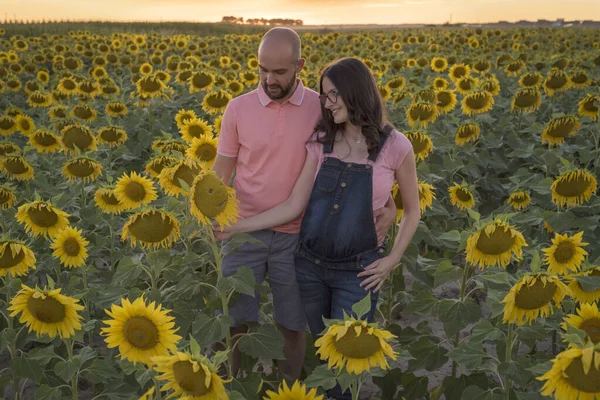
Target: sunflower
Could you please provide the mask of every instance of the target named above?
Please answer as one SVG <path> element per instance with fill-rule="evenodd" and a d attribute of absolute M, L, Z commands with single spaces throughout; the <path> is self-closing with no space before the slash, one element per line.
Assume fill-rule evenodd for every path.
<path fill-rule="evenodd" d="M 467 143 L 476 141 L 480 135 L 481 129 L 479 125 L 475 123 L 466 123 L 460 125 L 457 129 L 455 137 L 455 143 L 458 145 L 463 145 Z"/>
<path fill-rule="evenodd" d="M 565 142 L 565 137 L 574 136 L 581 127 L 581 125 L 576 116 L 570 115 L 565 115 L 567 116 L 558 117 L 549 122 L 542 133 L 541 137 L 542 139 L 542 144 L 548 142 L 551 147 Z"/>
<path fill-rule="evenodd" d="M 586 72 L 582 71 L 575 71 L 569 78 L 571 85 L 572 88 L 580 89 L 584 88 L 588 86 L 592 83 L 592 79 L 588 76 Z"/>
<path fill-rule="evenodd" d="M 466 259 L 470 264 L 475 265 L 482 269 L 488 266 L 492 266 L 496 265 L 505 268 L 511 261 L 513 256 L 517 259 L 522 259 L 522 250 L 527 244 L 522 234 L 509 224 L 498 219 L 488 223 L 473 234 L 467 238 Z"/>
<path fill-rule="evenodd" d="M 575 274 L 569 276 L 569 282 L 568 286 L 571 292 L 571 297 L 579 303 L 588 303 L 597 302 L 600 298 L 600 288 L 592 291 L 584 291 L 579 281 L 574 277 L 581 276 L 587 276 L 600 277 L 600 267 L 595 267 L 595 268 Z"/>
<path fill-rule="evenodd" d="M 32 118 L 26 115 L 22 114 L 16 117 L 17 130 L 21 132 L 23 135 L 28 136 L 35 130 L 35 124 Z"/>
<path fill-rule="evenodd" d="M 448 113 L 454 109 L 457 103 L 457 98 L 455 93 L 451 90 L 437 90 L 436 93 L 437 103 L 436 103 L 439 113 Z"/>
<path fill-rule="evenodd" d="M 426 127 L 429 123 L 433 123 L 437 117 L 439 113 L 438 109 L 436 105 L 425 102 L 413 102 L 406 111 L 406 115 L 408 122 L 411 127 L 418 125 L 422 127 Z"/>
<path fill-rule="evenodd" d="M 25 232 L 31 231 L 34 237 L 42 236 L 54 238 L 58 232 L 67 227 L 69 223 L 68 218 L 70 215 L 61 210 L 56 208 L 47 202 L 39 201 L 27 203 L 20 206 L 17 211 L 16 218 L 19 223 L 25 225 Z"/>
<path fill-rule="evenodd" d="M 170 351 L 175 351 L 177 343 L 181 338 L 176 333 L 174 317 L 169 315 L 169 310 L 165 309 L 153 302 L 147 305 L 144 298 L 140 297 L 132 303 L 127 299 L 122 299 L 121 306 L 112 303 L 110 310 L 105 310 L 110 319 L 102 321 L 109 327 L 103 327 L 101 333 L 104 337 L 108 348 L 119 347 L 120 359 L 126 359 L 135 364 L 139 362 L 150 365 L 152 356 L 167 356 Z"/>
<path fill-rule="evenodd" d="M 495 79 L 486 79 L 479 84 L 479 89 L 482 90 L 486 91 L 490 93 L 494 96 L 498 95 L 500 92 L 500 86 L 499 82 Z"/>
<path fill-rule="evenodd" d="M 210 90 L 215 82 L 216 80 L 214 75 L 208 72 L 202 71 L 197 71 L 199 72 L 194 72 L 190 78 L 187 82 L 189 85 L 189 93 L 191 94 Z"/>
<path fill-rule="evenodd" d="M 466 77 L 470 75 L 470 67 L 466 65 L 461 63 L 462 64 L 455 64 L 451 67 L 449 72 L 448 74 L 450 79 L 455 82 L 464 77 Z"/>
<path fill-rule="evenodd" d="M 431 208 L 433 201 L 436 197 L 434 192 L 435 188 L 431 185 L 421 181 L 418 182 L 419 196 L 419 202 L 421 214 L 425 212 L 427 208 Z M 397 223 L 402 217 L 404 212 L 402 196 L 397 183 L 395 183 L 392 189 L 391 193 L 394 200 L 397 212 L 396 221 Z"/>
<path fill-rule="evenodd" d="M 148 162 L 145 167 L 145 173 L 154 178 L 157 178 L 161 172 L 165 167 L 169 167 L 173 165 L 178 161 L 175 157 L 167 155 L 162 155 L 164 156 L 159 156 L 155 157 Z"/>
<path fill-rule="evenodd" d="M 97 81 L 86 79 L 78 82 L 78 94 L 87 99 L 93 99 L 102 93 L 101 90 L 100 85 Z"/>
<path fill-rule="evenodd" d="M 580 304 L 576 314 L 572 314 L 565 316 L 562 324 L 561 325 L 562 329 L 567 330 L 568 325 L 584 331 L 587 335 L 587 337 L 592 343 L 596 344 L 600 342 L 600 311 L 596 303 L 583 303 L 585 304 Z"/>
<path fill-rule="evenodd" d="M 223 112 L 228 103 L 232 98 L 231 94 L 226 91 L 222 90 L 208 92 L 203 98 L 202 107 L 204 111 L 210 114 L 218 114 Z"/>
<path fill-rule="evenodd" d="M 78 104 L 70 112 L 69 116 L 73 118 L 77 118 L 86 122 L 91 122 L 95 120 L 97 113 L 95 109 L 86 104 Z"/>
<path fill-rule="evenodd" d="M 526 321 L 530 324 L 540 316 L 545 317 L 553 313 L 552 304 L 552 300 L 558 308 L 565 296 L 570 293 L 568 287 L 556 276 L 550 276 L 543 274 L 530 274 L 523 276 L 511 289 L 501 302 L 505 303 L 504 310 L 503 323 L 515 323 L 522 326 Z"/>
<path fill-rule="evenodd" d="M 27 275 L 29 269 L 36 269 L 35 262 L 36 262 L 36 258 L 32 250 L 29 249 L 24 243 L 16 241 L 6 241 L 2 240 L 0 243 L 0 276 L 4 277 L 9 274 L 13 277 Z"/>
<path fill-rule="evenodd" d="M 589 94 L 584 98 L 578 102 L 578 114 L 583 117 L 583 116 L 587 116 L 595 120 L 597 119 L 600 112 L 600 96 L 596 96 Z M 0 132 L 2 132 L 1 119 L 0 117 Z"/>
<path fill-rule="evenodd" d="M 563 91 L 569 88 L 571 84 L 568 76 L 564 71 L 555 69 L 548 72 L 547 76 L 543 83 L 543 86 L 546 92 L 549 96 L 553 96 L 556 92 Z"/>
<path fill-rule="evenodd" d="M 168 398 L 176 397 L 183 400 L 228 400 L 229 398 L 225 390 L 223 381 L 217 373 L 215 367 L 203 356 L 193 356 L 189 354 L 181 352 L 176 352 L 175 354 L 166 356 L 154 356 L 151 360 L 154 365 L 153 369 L 161 374 L 156 379 L 168 382 L 161 387 L 162 391 L 172 390 L 173 392 Z"/>
<path fill-rule="evenodd" d="M 34 331 L 38 337 L 46 334 L 52 338 L 58 336 L 62 339 L 66 339 L 71 337 L 82 327 L 80 321 L 83 318 L 77 312 L 84 309 L 77 299 L 60 294 L 61 289 L 50 290 L 46 288 L 42 289 L 37 288 L 33 289 L 23 284 L 21 290 L 13 297 L 7 310 L 11 312 L 10 316 L 14 317 L 20 314 L 19 322 L 24 323 L 29 328 L 29 332 Z"/>
<path fill-rule="evenodd" d="M 77 82 L 74 78 L 70 77 L 63 77 L 59 82 L 57 88 L 59 92 L 65 95 L 70 96 L 79 93 L 79 87 Z"/>
<path fill-rule="evenodd" d="M 103 213 L 110 214 L 118 214 L 126 209 L 119 200 L 114 193 L 114 188 L 100 188 L 95 191 L 94 199 L 97 205 Z"/>
<path fill-rule="evenodd" d="M 278 392 L 274 392 L 270 390 L 267 390 L 266 395 L 262 400 L 286 400 L 290 399 L 299 400 L 322 400 L 324 396 L 322 395 L 317 395 L 317 389 L 315 388 L 311 389 L 307 392 L 305 385 L 302 385 L 296 380 L 290 389 L 285 381 L 285 379 L 279 387 Z"/>
<path fill-rule="evenodd" d="M 180 235 L 180 225 L 177 219 L 170 213 L 155 209 L 149 209 L 149 210 L 138 212 L 130 217 L 123 227 L 121 241 L 125 241 L 128 237 L 132 248 L 139 241 L 142 248 L 170 248 L 175 241 L 177 241 Z"/>
<path fill-rule="evenodd" d="M 164 92 L 166 88 L 165 84 L 161 80 L 156 77 L 152 75 L 147 75 L 149 76 L 144 76 L 137 81 L 135 85 L 136 85 L 137 93 L 139 97 L 148 98 L 155 98 L 161 96 Z"/>
<path fill-rule="evenodd" d="M 403 76 L 399 76 L 391 79 L 387 81 L 386 86 L 392 90 L 402 90 L 406 85 L 406 78 L 402 77 Z"/>
<path fill-rule="evenodd" d="M 147 204 L 158 198 L 157 193 L 152 181 L 149 179 L 140 175 L 133 170 L 129 175 L 124 174 L 117 180 L 114 191 L 115 195 L 124 208 L 128 210 L 134 209 L 144 204 Z"/>
<path fill-rule="evenodd" d="M 67 180 L 72 182 L 80 179 L 84 182 L 92 182 L 96 180 L 98 176 L 102 176 L 102 165 L 95 161 L 86 157 L 80 157 L 66 162 L 63 167 L 62 172 L 63 175 Z"/>
<path fill-rule="evenodd" d="M 213 170 L 201 169 L 199 174 L 195 178 L 191 186 L 190 195 L 189 193 L 191 214 L 197 218 L 199 222 L 207 225 L 211 223 L 211 219 L 215 221 L 222 227 L 224 225 L 228 226 L 236 222 L 238 215 L 238 201 L 235 196 L 235 190 L 225 185 L 217 176 Z"/>
<path fill-rule="evenodd" d="M 527 88 L 538 87 L 542 85 L 543 80 L 543 76 L 538 72 L 530 72 L 521 76 L 519 80 L 519 85 L 523 88 Z"/>
<path fill-rule="evenodd" d="M 431 153 L 433 149 L 433 144 L 431 138 L 426 133 L 419 131 L 413 131 L 411 132 L 406 132 L 405 135 L 408 138 L 412 145 L 416 158 L 420 160 L 423 160 L 428 157 Z"/>
<path fill-rule="evenodd" d="M 123 128 L 116 126 L 109 126 L 101 128 L 98 132 L 98 142 L 102 144 L 106 144 L 110 147 L 116 147 L 125 142 L 128 138 L 127 134 Z"/>
<path fill-rule="evenodd" d="M 187 146 L 179 140 L 172 139 L 166 140 L 160 139 L 156 139 L 152 144 L 152 150 L 158 150 L 162 153 L 175 152 L 185 153 Z"/>
<path fill-rule="evenodd" d="M 443 91 L 447 89 L 449 85 L 449 82 L 445 79 L 441 77 L 436 77 L 431 85 L 435 91 Z"/>
<path fill-rule="evenodd" d="M 373 366 L 385 370 L 389 368 L 386 356 L 396 361 L 397 355 L 388 342 L 396 336 L 385 330 L 379 329 L 375 326 L 364 321 L 349 318 L 348 320 L 336 322 L 329 326 L 325 334 L 315 341 L 316 353 L 323 360 L 328 360 L 328 369 L 334 368 L 345 369 L 348 373 L 360 375 L 363 371 L 369 372 Z"/>
<path fill-rule="evenodd" d="M 507 75 L 511 77 L 515 77 L 519 75 L 524 67 L 525 67 L 525 64 L 523 60 L 518 59 L 513 61 L 512 61 L 505 66 L 504 70 L 507 74 Z"/>
<path fill-rule="evenodd" d="M 461 209 L 473 208 L 475 204 L 474 196 L 471 192 L 467 186 L 456 183 L 448 189 L 450 200 L 451 204 Z"/>
<path fill-rule="evenodd" d="M 531 199 L 530 195 L 527 192 L 519 190 L 519 191 L 512 192 L 507 200 L 507 202 L 513 209 L 518 210 L 522 210 L 528 207 L 530 203 Z"/>
<path fill-rule="evenodd" d="M 199 138 L 203 136 L 208 136 L 212 137 L 213 133 L 212 128 L 207 122 L 200 118 L 193 118 L 186 120 L 183 124 L 183 126 L 180 130 L 182 137 L 186 142 L 191 143 L 195 138 Z"/>
<path fill-rule="evenodd" d="M 14 190 L 12 187 L 8 186 L 0 186 L 0 209 L 7 209 L 13 206 L 17 201 L 17 199 L 13 191 Z"/>
<path fill-rule="evenodd" d="M 0 142 L 0 157 L 10 154 L 17 154 L 20 152 L 20 148 L 16 145 L 12 143 L 6 142 Z"/>
<path fill-rule="evenodd" d="M 552 240 L 552 246 L 542 250 L 544 254 L 544 261 L 548 266 L 548 271 L 554 274 L 565 275 L 570 271 L 577 272 L 588 253 L 582 248 L 589 244 L 582 241 L 583 231 L 571 236 L 558 234 L 557 232 Z"/>
<path fill-rule="evenodd" d="M 435 72 L 442 73 L 448 68 L 448 61 L 443 57 L 434 57 L 431 61 L 430 66 L 431 70 Z"/>
<path fill-rule="evenodd" d="M 484 90 L 480 90 L 469 93 L 465 95 L 462 101 L 462 110 L 465 115 L 473 115 L 483 113 L 488 111 L 492 109 L 494 104 L 494 99 L 491 93 Z"/>
<path fill-rule="evenodd" d="M 484 74 L 490 71 L 490 70 L 492 66 L 490 62 L 490 61 L 483 59 L 485 60 L 480 60 L 474 63 L 473 66 L 473 70 L 480 74 Z"/>
<path fill-rule="evenodd" d="M 181 185 L 180 180 L 185 182 L 189 188 L 191 187 L 195 178 L 201 171 L 202 167 L 195 159 L 184 159 L 175 163 L 169 167 L 164 167 L 158 176 L 159 184 L 168 195 L 178 197 L 181 194 L 187 197 L 188 193 Z"/>
<path fill-rule="evenodd" d="M 553 360 L 553 366 L 547 373 L 537 378 L 538 380 L 545 381 L 541 393 L 544 396 L 550 396 L 554 395 L 554 399 L 571 399 L 592 400 L 600 397 L 600 352 L 596 351 L 591 347 L 584 349 L 577 347 L 572 347 L 558 354 Z"/>
<path fill-rule="evenodd" d="M 53 153 L 61 150 L 61 146 L 60 139 L 56 136 L 50 131 L 44 130 L 36 130 L 33 134 L 29 136 L 29 145 L 35 148 L 37 152 L 42 153 Z"/>
<path fill-rule="evenodd" d="M 229 81 L 228 81 L 226 86 L 228 91 L 234 96 L 236 96 L 242 93 L 244 89 L 244 87 L 243 83 L 237 80 L 231 80 Z"/>
<path fill-rule="evenodd" d="M 533 112 L 540 108 L 541 102 L 541 94 L 537 88 L 523 88 L 518 91 L 514 96 L 511 105 L 511 111 L 526 112 L 524 111 Z"/>
<path fill-rule="evenodd" d="M 589 200 L 596 191 L 597 187 L 597 180 L 592 174 L 585 170 L 581 169 L 577 169 L 566 173 L 555 179 L 551 186 L 552 198 L 553 203 L 560 207 L 564 207 L 577 206 Z"/>
<path fill-rule="evenodd" d="M 259 80 L 259 76 L 255 73 L 252 71 L 244 71 L 240 73 L 240 78 L 242 81 L 246 86 L 247 87 L 251 87 L 257 84 Z"/>
<path fill-rule="evenodd" d="M 87 127 L 76 123 L 65 126 L 61 131 L 61 142 L 65 152 L 69 152 L 75 154 L 77 149 L 84 151 L 97 150 L 96 139 L 91 130 Z"/>
<path fill-rule="evenodd" d="M 32 180 L 34 176 L 34 171 L 32 166 L 21 156 L 15 155 L 8 155 L 0 158 L 0 171 L 7 175 L 10 179 L 22 181 Z"/>
<path fill-rule="evenodd" d="M 470 76 L 466 76 L 455 81 L 456 89 L 460 94 L 465 95 L 472 92 L 477 88 L 479 84 L 479 80 Z"/>
<path fill-rule="evenodd" d="M 193 110 L 188 110 L 182 109 L 176 114 L 175 119 L 178 129 L 183 129 L 184 125 L 185 122 L 189 120 L 198 118 Z"/>
<path fill-rule="evenodd" d="M 50 248 L 54 250 L 53 255 L 56 258 L 60 260 L 61 265 L 68 268 L 81 267 L 85 265 L 88 255 L 86 247 L 89 243 L 82 235 L 82 231 L 76 228 L 68 227 L 58 233 L 50 247 Z"/>
<path fill-rule="evenodd" d="M 35 91 L 28 96 L 27 103 L 31 108 L 38 108 L 47 107 L 51 105 L 53 101 L 52 94 L 40 91 Z"/>
<path fill-rule="evenodd" d="M 186 156 L 191 159 L 204 163 L 208 167 L 212 167 L 217 155 L 217 146 L 218 140 L 208 135 L 204 135 L 198 139 L 194 138 L 191 145 L 186 151 Z"/>
<path fill-rule="evenodd" d="M 17 131 L 18 127 L 15 118 L 8 115 L 1 115 L 0 118 L 0 134 L 4 136 L 8 136 L 11 135 Z"/>
<path fill-rule="evenodd" d="M 48 115 L 51 120 L 66 118 L 67 118 L 67 114 L 66 112 L 68 109 L 68 107 L 63 105 L 55 105 L 48 110 Z"/>
<path fill-rule="evenodd" d="M 127 105 L 119 101 L 113 101 L 106 104 L 105 110 L 108 115 L 114 118 L 119 116 L 123 116 L 128 114 L 128 110 Z"/>

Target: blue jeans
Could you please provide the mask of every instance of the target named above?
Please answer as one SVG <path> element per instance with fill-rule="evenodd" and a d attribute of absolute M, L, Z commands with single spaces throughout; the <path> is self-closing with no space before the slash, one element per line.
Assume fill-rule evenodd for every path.
<path fill-rule="evenodd" d="M 367 277 L 356 277 L 360 270 L 337 270 L 318 265 L 304 257 L 296 255 L 295 260 L 296 276 L 298 283 L 307 321 L 314 340 L 321 336 L 325 327 L 322 317 L 329 319 L 343 319 L 343 312 L 349 315 L 357 316 L 352 312 L 352 306 L 361 300 L 367 295 L 367 291 L 358 284 Z M 328 396 L 340 400 L 351 399 L 350 390 L 343 393 L 338 385 L 327 392 Z M 371 292 L 371 310 L 364 318 L 372 322 L 378 299 L 378 293 Z"/>

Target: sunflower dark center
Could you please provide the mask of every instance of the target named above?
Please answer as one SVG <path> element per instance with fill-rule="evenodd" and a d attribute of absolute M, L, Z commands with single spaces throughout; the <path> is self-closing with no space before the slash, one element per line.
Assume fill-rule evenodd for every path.
<path fill-rule="evenodd" d="M 381 350 L 381 346 L 379 340 L 376 336 L 368 334 L 361 326 L 361 333 L 358 337 L 353 326 L 351 327 L 343 337 L 334 342 L 334 346 L 339 353 L 346 357 L 356 359 L 362 359 L 371 357 Z"/>
<path fill-rule="evenodd" d="M 186 81 L 190 79 L 193 73 L 191 70 L 185 70 L 181 72 L 178 75 L 179 80 L 184 81 Z"/>
<path fill-rule="evenodd" d="M 434 116 L 435 108 L 427 104 L 418 103 L 410 107 L 409 111 L 410 115 L 413 120 L 427 120 Z"/>
<path fill-rule="evenodd" d="M 532 106 L 537 103 L 538 97 L 535 91 L 528 91 L 524 92 L 519 92 L 515 99 L 515 105 L 520 108 L 527 108 Z"/>
<path fill-rule="evenodd" d="M 15 120 L 13 118 L 9 117 L 0 117 L 0 129 L 5 130 L 9 130 L 14 128 L 16 124 Z"/>
<path fill-rule="evenodd" d="M 210 75 L 202 73 L 197 73 L 192 76 L 191 83 L 195 88 L 204 88 L 209 86 L 213 83 L 213 79 Z"/>
<path fill-rule="evenodd" d="M 515 297 L 515 305 L 520 308 L 526 310 L 533 310 L 538 309 L 546 305 L 550 302 L 557 290 L 556 284 L 548 281 L 545 285 L 541 279 L 536 279 L 532 285 L 524 285 L 520 288 Z"/>
<path fill-rule="evenodd" d="M 557 262 L 561 263 L 565 263 L 570 262 L 574 255 L 575 255 L 576 249 L 575 245 L 569 241 L 562 241 L 557 247 L 554 253 L 554 257 Z"/>
<path fill-rule="evenodd" d="M 547 130 L 547 134 L 552 137 L 565 137 L 570 135 L 575 129 L 578 122 L 574 119 L 563 119 L 555 121 L 555 123 L 551 124 L 550 128 Z"/>
<path fill-rule="evenodd" d="M 181 165 L 177 170 L 174 175 L 173 180 L 173 184 L 178 187 L 182 187 L 181 186 L 179 179 L 183 180 L 188 186 L 192 185 L 195 178 L 199 172 L 199 168 L 191 168 L 186 165 Z"/>
<path fill-rule="evenodd" d="M 489 97 L 482 93 L 474 93 L 476 94 L 465 97 L 465 99 L 466 105 L 470 108 L 474 110 L 479 110 L 489 106 Z"/>
<path fill-rule="evenodd" d="M 80 85 L 79 89 L 83 92 L 87 94 L 93 93 L 97 88 L 97 86 L 95 83 L 91 82 L 82 82 Z"/>
<path fill-rule="evenodd" d="M 137 217 L 133 223 L 129 226 L 130 233 L 138 240 L 148 243 L 158 243 L 164 240 L 172 233 L 174 226 L 170 218 L 159 212 L 147 214 Z"/>
<path fill-rule="evenodd" d="M 30 96 L 30 100 L 34 103 L 38 104 L 42 104 L 46 102 L 46 96 L 43 95 L 43 94 L 36 92 Z"/>
<path fill-rule="evenodd" d="M 472 86 L 472 84 L 471 80 L 467 78 L 468 79 L 461 79 L 459 83 L 459 87 L 464 90 L 471 90 Z"/>
<path fill-rule="evenodd" d="M 112 193 L 105 193 L 101 195 L 102 200 L 107 204 L 112 205 L 119 205 L 119 201 L 116 196 Z"/>
<path fill-rule="evenodd" d="M 34 225 L 41 227 L 46 228 L 52 227 L 56 225 L 58 221 L 58 215 L 53 211 L 49 208 L 45 206 L 39 206 L 41 207 L 31 208 L 26 212 L 28 216 Z"/>
<path fill-rule="evenodd" d="M 160 174 L 160 173 L 165 167 L 170 166 L 174 163 L 175 159 L 167 156 L 166 156 L 158 158 L 151 163 L 150 167 L 155 173 Z"/>
<path fill-rule="evenodd" d="M 0 205 L 2 205 L 9 202 L 8 201 L 11 199 L 11 192 L 8 191 L 4 189 L 0 188 Z"/>
<path fill-rule="evenodd" d="M 62 87 L 67 90 L 69 91 L 74 90 L 77 88 L 77 84 L 73 80 L 67 79 L 62 82 Z"/>
<path fill-rule="evenodd" d="M 9 158 L 4 162 L 4 166 L 6 170 L 7 170 L 12 174 L 18 175 L 21 174 L 26 173 L 29 169 L 29 167 L 25 164 L 21 158 Z"/>
<path fill-rule="evenodd" d="M 496 228 L 492 234 L 488 236 L 483 230 L 480 234 L 475 247 L 484 254 L 495 255 L 500 255 L 511 249 L 515 242 L 510 229 L 506 230 L 501 226 L 496 226 Z"/>
<path fill-rule="evenodd" d="M 597 102 L 593 98 L 589 100 L 584 102 L 583 105 L 583 106 L 585 110 L 591 112 L 596 113 L 600 110 L 599 109 L 595 104 Z"/>
<path fill-rule="evenodd" d="M 117 142 L 122 136 L 122 132 L 115 128 L 107 128 L 102 131 L 101 134 L 102 139 L 108 142 Z"/>
<path fill-rule="evenodd" d="M 577 197 L 583 195 L 590 186 L 592 184 L 591 179 L 585 176 L 572 174 L 560 180 L 556 186 L 555 189 L 558 194 L 565 197 Z"/>
<path fill-rule="evenodd" d="M 242 89 L 242 85 L 240 83 L 236 82 L 231 82 L 228 87 L 230 87 L 228 88 L 234 92 L 237 92 Z"/>
<path fill-rule="evenodd" d="M 409 140 L 410 138 L 411 143 L 413 146 L 415 154 L 419 154 L 424 151 L 428 149 L 428 141 L 426 135 L 415 134 L 414 135 L 410 135 Z"/>
<path fill-rule="evenodd" d="M 44 299 L 40 298 L 30 297 L 27 303 L 28 310 L 35 319 L 47 324 L 59 323 L 65 320 L 66 313 L 65 306 L 57 300 L 51 297 L 47 296 Z"/>
<path fill-rule="evenodd" d="M 206 100 L 207 104 L 214 108 L 218 109 L 223 108 L 228 104 L 229 100 L 226 96 L 218 94 L 207 95 Z"/>
<path fill-rule="evenodd" d="M 138 182 L 132 181 L 127 184 L 125 190 L 125 194 L 128 199 L 135 201 L 142 201 L 146 195 L 146 191 L 143 185 Z"/>
<path fill-rule="evenodd" d="M 79 255 L 80 253 L 81 246 L 80 246 L 78 241 L 74 238 L 67 238 L 64 242 L 62 247 L 63 247 L 64 252 L 69 256 L 74 257 Z"/>
<path fill-rule="evenodd" d="M 571 79 L 574 83 L 578 84 L 582 84 L 587 82 L 588 78 L 589 77 L 585 74 L 581 73 L 577 73 L 571 77 Z"/>
<path fill-rule="evenodd" d="M 144 79 L 140 84 L 140 86 L 143 92 L 152 93 L 154 93 L 162 91 L 162 83 L 157 79 Z"/>
<path fill-rule="evenodd" d="M 566 75 L 553 75 L 551 78 L 547 79 L 546 84 L 547 87 L 551 89 L 559 89 L 564 87 L 568 82 Z"/>
<path fill-rule="evenodd" d="M 154 348 L 159 341 L 159 333 L 157 328 L 153 322 L 147 318 L 138 316 L 129 318 L 125 323 L 123 327 L 123 335 L 128 342 L 137 349 L 148 350 Z"/>
<path fill-rule="evenodd" d="M 468 189 L 462 188 L 458 188 L 455 193 L 457 198 L 462 202 L 468 202 L 472 200 L 472 195 L 469 191 Z"/>
<path fill-rule="evenodd" d="M 467 125 L 462 125 L 458 128 L 458 132 L 457 132 L 459 137 L 465 139 L 476 135 L 478 131 L 478 126 L 476 125 L 469 124 Z"/>
<path fill-rule="evenodd" d="M 95 171 L 93 164 L 89 161 L 83 161 L 81 162 L 73 162 L 68 165 L 67 170 L 73 175 L 77 177 L 84 178 L 92 175 Z"/>
<path fill-rule="evenodd" d="M 587 375 L 584 372 L 582 358 L 580 357 L 571 361 L 571 364 L 565 369 L 564 373 L 570 386 L 581 392 L 588 393 L 600 393 L 600 370 L 596 368 L 593 363 L 590 368 Z"/>
<path fill-rule="evenodd" d="M 20 123 L 20 128 L 24 131 L 28 131 L 31 127 L 31 126 L 30 122 L 26 119 L 22 119 Z"/>
<path fill-rule="evenodd" d="M 189 135 L 193 137 L 198 138 L 204 134 L 205 132 L 204 128 L 203 127 L 199 125 L 194 124 L 188 126 L 188 131 Z"/>
<path fill-rule="evenodd" d="M 119 104 L 113 104 L 109 106 L 110 111 L 115 113 L 119 113 L 123 111 L 124 109 L 123 105 Z"/>
<path fill-rule="evenodd" d="M 579 329 L 585 331 L 590 340 L 595 344 L 600 342 L 600 318 L 590 318 L 583 321 L 579 327 Z"/>
<path fill-rule="evenodd" d="M 12 251 L 11 252 L 10 243 L 5 249 L 3 253 L 0 257 L 0 269 L 8 269 L 13 267 L 21 262 L 25 257 L 24 251 L 20 249 L 15 255 Z"/>
<path fill-rule="evenodd" d="M 207 175 L 196 184 L 194 193 L 193 194 L 193 200 L 197 208 L 206 216 L 210 218 L 218 216 L 227 206 L 229 199 L 228 193 L 224 184 L 218 177 L 211 175 Z"/>
<path fill-rule="evenodd" d="M 73 115 L 78 118 L 86 120 L 92 118 L 93 116 L 93 112 L 90 108 L 86 107 L 76 107 L 73 111 Z"/>
<path fill-rule="evenodd" d="M 164 145 L 162 149 L 163 152 L 172 151 L 185 152 L 186 148 L 185 145 L 178 143 L 169 143 L 165 145 Z"/>
<path fill-rule="evenodd" d="M 522 81 L 525 86 L 536 86 L 539 82 L 539 76 L 537 75 L 525 75 Z"/>
<path fill-rule="evenodd" d="M 51 146 L 57 143 L 57 141 L 55 137 L 51 134 L 47 133 L 40 133 L 36 135 L 35 134 L 34 139 L 35 141 L 38 145 L 46 147 Z"/>
<path fill-rule="evenodd" d="M 206 374 L 203 368 L 199 368 L 198 372 L 194 372 L 192 363 L 188 361 L 178 361 L 173 366 L 173 371 L 175 379 L 186 395 L 191 396 L 203 396 L 211 391 L 212 384 L 207 388 L 204 383 L 205 382 Z"/>
<path fill-rule="evenodd" d="M 63 137 L 63 142 L 67 148 L 71 149 L 75 149 L 75 146 L 80 149 L 87 149 L 92 143 L 92 136 L 86 131 L 79 127 L 75 126 L 68 129 L 64 132 Z"/>
<path fill-rule="evenodd" d="M 398 191 L 395 196 L 393 196 L 394 201 L 397 209 L 399 210 L 403 210 L 403 202 L 402 197 L 400 191 Z"/>
<path fill-rule="evenodd" d="M 3 145 L 0 144 L 0 156 L 2 156 L 8 154 L 17 153 L 19 150 L 20 149 L 16 146 L 11 144 L 7 144 Z"/>
<path fill-rule="evenodd" d="M 208 143 L 204 143 L 197 148 L 196 153 L 196 154 L 201 161 L 205 161 L 205 162 L 213 160 L 215 158 L 217 154 L 217 150 L 216 149 L 212 144 Z"/>
<path fill-rule="evenodd" d="M 437 94 L 437 96 L 438 106 L 443 108 L 447 106 L 451 103 L 452 99 L 452 98 L 448 92 L 441 92 Z"/>

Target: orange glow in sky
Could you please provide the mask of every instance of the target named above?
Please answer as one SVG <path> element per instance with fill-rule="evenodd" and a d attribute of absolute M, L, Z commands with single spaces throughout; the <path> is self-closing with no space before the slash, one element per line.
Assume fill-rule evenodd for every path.
<path fill-rule="evenodd" d="M 227 0 L 65 0 L 1 0 L 0 5 L 0 20 L 16 18 L 40 20 L 44 19 L 58 20 L 62 19 L 132 21 L 175 21 L 216 22 L 226 15 L 248 18 L 282 18 L 301 19 L 306 24 L 363 24 L 444 23 L 452 18 L 452 22 L 481 23 L 503 20 L 509 21 L 565 18 L 569 20 L 600 19 L 600 0 L 399 0 L 395 1 L 387 0 Z"/>

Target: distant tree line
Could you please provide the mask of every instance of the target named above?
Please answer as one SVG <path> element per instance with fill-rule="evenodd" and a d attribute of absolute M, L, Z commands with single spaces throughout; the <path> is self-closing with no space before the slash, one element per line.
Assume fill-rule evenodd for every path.
<path fill-rule="evenodd" d="M 243 17 L 228 16 L 224 16 L 221 22 L 224 23 L 234 24 L 257 25 L 261 25 L 265 26 L 268 25 L 275 26 L 279 25 L 290 26 L 302 26 L 304 21 L 297 19 L 298 20 L 292 19 L 276 18 L 270 19 L 260 18 L 256 18 L 246 19 L 245 22 Z"/>

